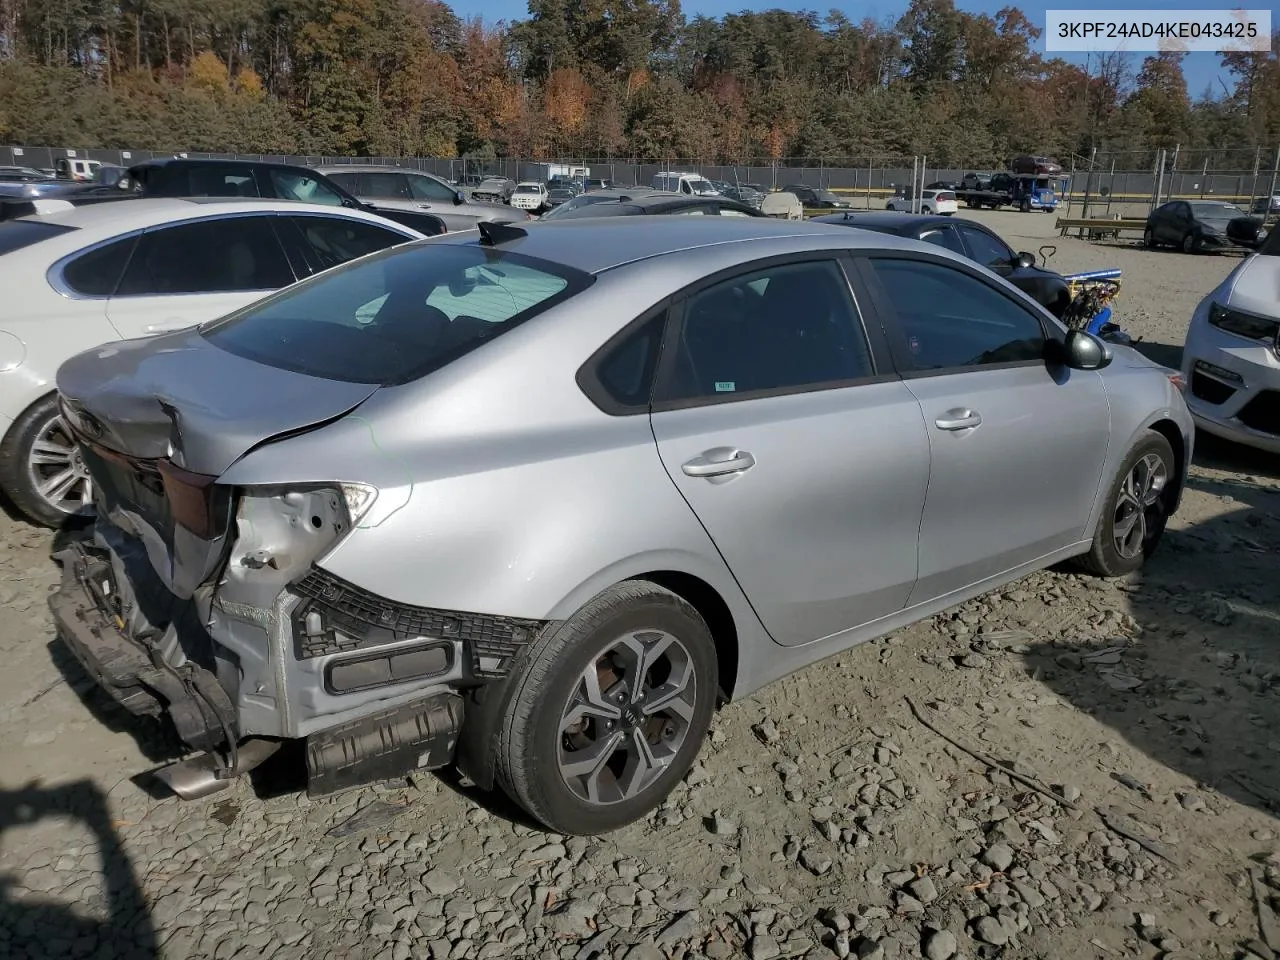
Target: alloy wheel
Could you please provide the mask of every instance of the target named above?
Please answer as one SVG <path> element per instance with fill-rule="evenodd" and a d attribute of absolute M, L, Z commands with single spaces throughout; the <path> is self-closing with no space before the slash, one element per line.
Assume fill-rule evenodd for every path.
<path fill-rule="evenodd" d="M 563 709 L 559 729 L 558 768 L 565 785 L 581 800 L 600 806 L 631 800 L 659 779 L 683 747 L 690 731 L 698 693 L 692 657 L 683 642 L 665 631 L 639 630 L 618 638 L 586 665 Z"/>
<path fill-rule="evenodd" d="M 1163 494 L 1169 478 L 1169 470 L 1163 458 L 1158 453 L 1148 453 L 1135 462 L 1122 484 L 1114 509 L 1113 534 L 1116 550 L 1123 559 L 1130 560 L 1141 554 L 1149 535 L 1159 530 L 1159 523 L 1164 511 Z"/>
<path fill-rule="evenodd" d="M 53 508 L 63 513 L 72 514 L 92 502 L 92 480 L 78 448 L 66 423 L 60 415 L 54 414 L 38 431 L 27 455 L 27 468 L 32 490 Z"/>

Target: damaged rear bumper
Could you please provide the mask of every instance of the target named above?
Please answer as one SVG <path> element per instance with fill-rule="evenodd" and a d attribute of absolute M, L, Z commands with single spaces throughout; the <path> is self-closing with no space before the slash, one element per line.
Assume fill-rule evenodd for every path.
<path fill-rule="evenodd" d="M 171 605 L 156 604 L 149 566 L 124 563 L 134 543 L 109 521 L 99 519 L 87 538 L 57 551 L 63 580 L 48 600 L 59 634 L 94 680 L 132 714 L 171 719 L 181 739 L 193 748 L 228 757 L 214 766 L 233 777 L 235 747 L 257 739 L 305 741 L 309 793 L 322 794 L 452 763 L 464 722 L 464 692 L 503 676 L 542 623 L 412 607 L 387 601 L 314 567 L 294 582 L 274 582 L 247 568 L 223 575 L 185 601 L 164 592 Z"/>
<path fill-rule="evenodd" d="M 170 717 L 181 740 L 196 749 L 211 750 L 236 736 L 234 708 L 213 673 L 189 662 L 176 666 L 167 662 L 157 648 L 127 635 L 122 619 L 111 610 L 109 597 L 115 594 L 115 572 L 107 551 L 77 542 L 53 554 L 63 570 L 60 584 L 47 601 L 58 633 L 84 669 L 111 698 L 135 716 Z"/>

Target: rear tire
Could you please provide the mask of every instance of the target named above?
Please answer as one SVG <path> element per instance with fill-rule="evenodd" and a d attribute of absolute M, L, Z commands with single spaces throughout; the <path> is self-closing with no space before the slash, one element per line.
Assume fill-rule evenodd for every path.
<path fill-rule="evenodd" d="M 539 635 L 521 660 L 502 722 L 497 750 L 497 779 L 511 798 L 541 823 L 562 834 L 593 835 L 611 831 L 645 817 L 662 802 L 691 766 L 709 726 L 716 702 L 718 677 L 716 649 L 708 626 L 690 604 L 670 591 L 645 581 L 627 581 L 610 587 L 562 623 Z"/>
<path fill-rule="evenodd" d="M 59 414 L 56 395 L 49 394 L 36 402 L 18 417 L 0 445 L 0 487 L 19 511 L 34 523 L 47 527 L 57 527 L 91 501 L 92 484 L 79 452 Z M 33 463 L 33 452 L 38 442 L 43 454 Z M 51 489 L 49 495 L 41 491 L 41 485 Z"/>
<path fill-rule="evenodd" d="M 1168 518 L 1169 485 L 1175 481 L 1177 470 L 1172 448 L 1167 439 L 1156 431 L 1148 431 L 1129 452 L 1108 491 L 1090 551 L 1078 559 L 1079 565 L 1091 573 L 1108 578 L 1124 576 L 1141 568 L 1154 552 L 1163 536 Z"/>

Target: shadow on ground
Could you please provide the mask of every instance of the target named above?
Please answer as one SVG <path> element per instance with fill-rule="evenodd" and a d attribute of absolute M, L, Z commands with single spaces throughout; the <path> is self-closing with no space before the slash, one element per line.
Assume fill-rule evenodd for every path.
<path fill-rule="evenodd" d="M 1197 508 L 1209 513 L 1194 523 L 1174 521 L 1152 562 L 1125 585 L 1129 611 L 1143 630 L 1139 639 L 1118 655 L 1102 653 L 1103 663 L 1088 659 L 1100 650 L 1099 644 L 1038 646 L 1026 656 L 1026 668 L 1040 677 L 1061 698 L 1106 724 L 1154 760 L 1245 805 L 1280 815 L 1280 590 L 1280 491 L 1252 481 L 1251 476 L 1280 477 L 1280 459 L 1198 436 L 1198 465 L 1236 472 L 1230 479 L 1199 470 L 1189 481 L 1190 490 L 1198 493 Z"/>
<path fill-rule="evenodd" d="M 56 637 L 48 643 L 50 659 L 69 687 L 98 722 L 113 732 L 130 734 L 144 758 L 154 763 L 161 763 L 177 759 L 186 753 L 176 733 L 166 721 L 133 715 L 113 700 L 88 673 L 73 653 L 60 638 Z"/>
<path fill-rule="evenodd" d="M 110 815 L 105 794 L 89 780 L 48 789 L 34 784 L 15 790 L 0 790 L 0 845 L 6 831 L 54 818 L 79 821 L 92 833 L 99 863 L 105 919 L 93 919 L 85 903 L 67 903 L 57 899 L 58 894 L 40 892 L 57 884 L 49 867 L 16 874 L 0 873 L 0 930 L 4 930 L 3 955 L 14 960 L 51 957 L 117 957 L 129 960 L 149 960 L 160 956 L 155 928 L 139 884 Z"/>

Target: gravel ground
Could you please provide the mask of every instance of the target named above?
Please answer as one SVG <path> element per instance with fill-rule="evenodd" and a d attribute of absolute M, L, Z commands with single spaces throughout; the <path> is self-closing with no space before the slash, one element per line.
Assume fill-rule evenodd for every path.
<path fill-rule="evenodd" d="M 1201 439 L 1199 462 L 1161 551 L 1142 576 L 1112 584 L 1051 570 L 812 668 L 722 711 L 697 767 L 651 820 L 600 839 L 563 838 L 529 827 L 506 806 L 435 775 L 310 802 L 276 773 L 194 804 L 148 794 L 144 773 L 173 753 L 167 738 L 107 706 L 53 638 L 43 599 L 54 580 L 48 534 L 0 517 L 0 722 L 0 956 L 8 958 L 561 958 L 577 960 L 692 958 L 1205 958 L 1272 955 L 1264 944 L 1253 883 L 1267 923 L 1279 886 L 1280 720 L 1280 635 L 1280 461 Z M 1126 281 L 1118 317 L 1156 358 L 1174 365 L 1191 308 L 1234 265 L 1235 256 L 1191 256 L 1054 238 L 1049 216 L 980 214 L 1018 249 L 1056 242 L 1055 269 L 1122 266 Z"/>

